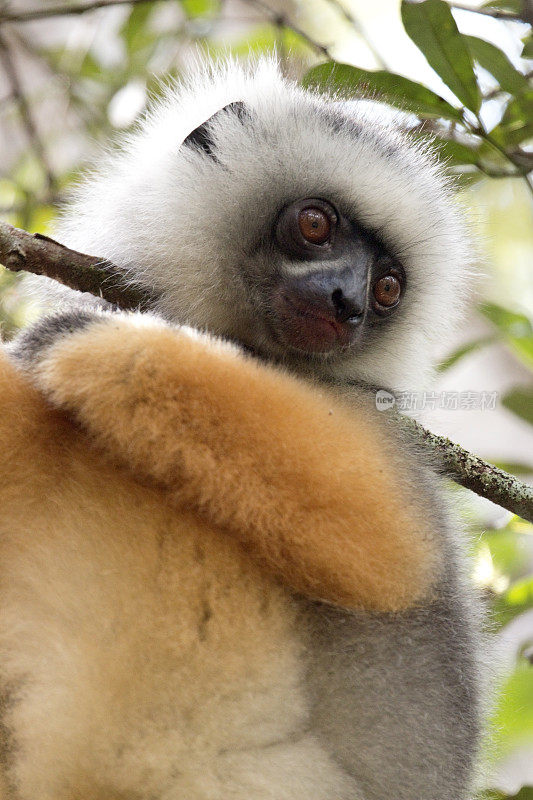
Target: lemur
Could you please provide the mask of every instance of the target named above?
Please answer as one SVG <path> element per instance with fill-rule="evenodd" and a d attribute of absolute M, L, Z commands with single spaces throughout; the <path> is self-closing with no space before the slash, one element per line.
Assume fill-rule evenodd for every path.
<path fill-rule="evenodd" d="M 457 317 L 470 271 L 471 247 L 451 190 L 431 150 L 410 140 L 394 120 L 385 121 L 368 102 L 326 98 L 284 80 L 271 60 L 250 66 L 209 67 L 172 91 L 82 185 L 59 230 L 68 246 L 109 257 L 132 284 L 149 289 L 154 305 L 147 313 L 125 313 L 73 299 L 29 328 L 5 348 L 0 364 L 2 472 L 0 673 L 3 698 L 0 800 L 386 800 L 466 800 L 472 791 L 481 717 L 480 608 L 469 582 L 461 528 L 450 510 L 433 463 L 376 405 L 370 387 L 417 388 L 427 384 L 434 345 L 444 341 Z"/>

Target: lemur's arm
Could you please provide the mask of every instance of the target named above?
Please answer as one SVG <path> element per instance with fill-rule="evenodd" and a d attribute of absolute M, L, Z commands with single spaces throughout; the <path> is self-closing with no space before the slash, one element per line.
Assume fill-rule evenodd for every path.
<path fill-rule="evenodd" d="M 381 610 L 399 610 L 428 595 L 440 564 L 440 544 L 432 534 L 428 495 L 412 479 L 412 466 L 391 438 L 388 425 L 379 413 L 362 403 L 353 411 L 324 391 L 241 353 L 236 347 L 184 328 L 174 328 L 150 315 L 103 314 L 91 311 L 77 311 L 45 319 L 16 339 L 11 354 L 53 404 L 68 411 L 112 458 L 128 465 L 142 480 L 151 480 L 168 491 L 178 505 L 190 507 L 239 540 L 248 551 L 296 591 L 347 606 Z"/>

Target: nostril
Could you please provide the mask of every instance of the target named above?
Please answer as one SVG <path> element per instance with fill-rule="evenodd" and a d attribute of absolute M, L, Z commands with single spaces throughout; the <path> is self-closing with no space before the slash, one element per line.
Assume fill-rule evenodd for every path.
<path fill-rule="evenodd" d="M 342 289 L 338 288 L 333 291 L 331 296 L 333 303 L 334 307 L 339 310 L 343 309 L 344 305 L 344 297 Z"/>
<path fill-rule="evenodd" d="M 332 302 L 335 309 L 336 316 L 338 321 L 343 322 L 356 319 L 362 316 L 362 312 L 360 308 L 356 307 L 353 301 L 346 297 L 341 289 L 337 288 L 332 292 L 331 297 Z"/>

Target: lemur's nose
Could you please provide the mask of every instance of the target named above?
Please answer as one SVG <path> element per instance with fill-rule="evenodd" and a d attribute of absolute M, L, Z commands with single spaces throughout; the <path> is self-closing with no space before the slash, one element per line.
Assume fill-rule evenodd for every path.
<path fill-rule="evenodd" d="M 354 339 L 356 331 L 364 319 L 367 299 L 367 285 L 366 274 L 362 275 L 359 271 L 349 268 L 337 269 L 331 268 L 310 272 L 304 275 L 287 278 L 281 281 L 277 289 L 274 304 L 278 325 L 278 332 L 282 333 L 284 339 L 298 349 L 310 352 L 327 352 L 337 346 L 346 346 Z"/>
<path fill-rule="evenodd" d="M 367 291 L 366 280 L 361 280 L 361 276 L 349 268 L 340 271 L 333 269 L 315 272 L 293 279 L 287 288 L 288 292 L 287 296 L 303 311 L 306 307 L 309 314 L 319 316 L 333 322 L 357 324 L 362 321 L 365 309 Z"/>
<path fill-rule="evenodd" d="M 333 290 L 331 296 L 332 304 L 335 310 L 336 318 L 339 322 L 346 322 L 348 321 L 357 322 L 361 320 L 364 312 L 364 310 L 353 297 L 346 296 L 342 288 L 338 287 Z"/>

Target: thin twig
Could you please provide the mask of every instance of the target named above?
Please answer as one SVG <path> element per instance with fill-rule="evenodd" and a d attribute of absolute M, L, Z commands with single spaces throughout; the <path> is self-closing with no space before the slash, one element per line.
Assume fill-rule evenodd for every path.
<path fill-rule="evenodd" d="M 267 3 L 262 0 L 244 0 L 249 5 L 253 5 L 264 13 L 270 20 L 272 24 L 284 27 L 291 30 L 304 40 L 309 46 L 329 59 L 334 59 L 327 46 L 319 43 L 303 30 L 289 19 L 284 13 L 280 13 L 271 8 Z"/>
<path fill-rule="evenodd" d="M 41 71 L 45 69 L 51 78 L 63 77 L 68 101 L 68 105 L 65 114 L 74 106 L 74 113 L 86 125 L 88 130 L 92 133 L 92 126 L 98 125 L 98 134 L 108 123 L 108 119 L 102 110 L 93 104 L 89 108 L 75 97 L 73 90 L 72 74 L 59 63 L 50 64 L 47 60 L 49 56 L 46 51 L 42 51 L 30 40 L 31 36 L 30 32 L 26 30 L 23 35 L 17 28 L 11 28 L 10 37 L 16 45 L 28 55 L 36 64 Z"/>
<path fill-rule="evenodd" d="M 12 96 L 18 106 L 30 145 L 37 157 L 43 165 L 47 184 L 47 188 L 50 192 L 55 183 L 55 177 L 50 166 L 45 148 L 41 140 L 33 118 L 33 114 L 18 75 L 8 44 L 2 34 L 0 34 L 0 60 L 7 78 Z"/>
<path fill-rule="evenodd" d="M 524 168 L 515 157 L 497 142 L 491 135 L 484 132 L 482 135 L 486 142 L 488 143 L 511 163 L 515 167 L 518 169 L 519 173 L 524 180 L 527 187 L 533 197 L 533 186 L 528 177 L 531 170 L 527 167 Z"/>
<path fill-rule="evenodd" d="M 458 10 L 472 12 L 491 17 L 496 19 L 505 20 L 518 21 L 522 19 L 520 15 L 503 10 L 488 7 L 474 7 L 455 2 L 449 2 L 450 8 Z"/>
<path fill-rule="evenodd" d="M 509 94 L 508 90 L 505 90 L 498 86 L 484 94 L 482 99 L 485 101 L 492 99 L 500 95 L 505 93 Z M 533 70 L 529 70 L 528 72 L 522 73 L 524 78 L 528 81 L 533 78 Z"/>
<path fill-rule="evenodd" d="M 146 309 L 153 305 L 154 299 L 147 291 L 131 285 L 116 266 L 107 260 L 83 254 L 69 249 L 50 238 L 37 234 L 33 235 L 0 221 L 0 263 L 12 271 L 24 271 L 48 276 L 76 290 L 90 293 L 124 309 Z M 416 437 L 439 458 L 448 474 L 458 483 L 533 523 L 533 488 L 522 483 L 512 476 L 486 462 L 445 438 L 431 433 L 410 418 L 402 417 L 402 423 L 414 430 Z"/>
<path fill-rule="evenodd" d="M 0 24 L 8 22 L 11 23 L 22 23 L 59 16 L 66 16 L 81 15 L 89 12 L 108 7 L 124 5 L 136 5 L 146 3 L 152 3 L 156 0 L 91 0 L 83 4 L 74 4 L 51 6 L 46 8 L 15 12 L 0 12 Z"/>
<path fill-rule="evenodd" d="M 390 67 L 383 56 L 378 50 L 368 36 L 361 23 L 352 13 L 348 11 L 340 0 L 329 0 L 329 2 L 343 17 L 354 29 L 358 35 L 362 38 L 370 52 L 371 52 L 379 68 L 390 71 Z"/>
<path fill-rule="evenodd" d="M 483 94 L 483 101 L 491 99 L 501 94 L 505 93 L 510 94 L 508 90 L 503 89 L 499 86 Z M 533 77 L 533 70 L 530 70 L 524 73 L 521 73 L 526 80 L 526 81 L 530 81 Z"/>
<path fill-rule="evenodd" d="M 288 62 L 287 59 L 287 49 L 285 43 L 285 34 L 286 30 L 279 20 L 276 20 L 276 50 L 281 70 L 283 75 L 287 75 Z"/>

